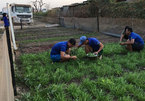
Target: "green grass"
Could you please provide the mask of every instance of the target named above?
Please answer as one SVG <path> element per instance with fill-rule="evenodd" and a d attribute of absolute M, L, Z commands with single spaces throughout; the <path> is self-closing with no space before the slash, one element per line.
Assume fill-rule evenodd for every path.
<path fill-rule="evenodd" d="M 102 60 L 89 59 L 83 57 L 86 55 L 83 48 L 75 49 L 72 50 L 72 54 L 79 56 L 76 61 L 72 61 L 60 63 L 52 63 L 50 59 L 50 51 L 36 54 L 23 54 L 20 58 L 20 63 L 16 69 L 16 79 L 20 84 L 24 84 L 29 88 L 29 92 L 22 94 L 22 98 L 19 100 L 26 101 L 115 101 L 144 101 L 145 99 L 145 70 L 143 69 L 145 66 L 145 49 L 139 53 L 137 52 L 126 52 L 125 48 L 116 43 L 110 43 L 105 45 L 104 49 L 103 58 Z"/>
<path fill-rule="evenodd" d="M 37 16 L 35 17 L 40 16 L 47 16 L 47 13 L 49 12 L 37 12 L 35 14 L 34 12 L 34 17 Z"/>

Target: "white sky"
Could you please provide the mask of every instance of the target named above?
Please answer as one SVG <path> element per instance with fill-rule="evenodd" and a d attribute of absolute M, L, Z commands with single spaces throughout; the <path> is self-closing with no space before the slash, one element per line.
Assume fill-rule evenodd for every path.
<path fill-rule="evenodd" d="M 42 0 L 46 3 L 49 4 L 50 8 L 60 7 L 64 5 L 68 5 L 74 3 L 80 3 L 84 1 L 88 1 L 86 0 Z M 36 1 L 34 0 L 0 0 L 0 12 L 4 6 L 5 7 L 6 7 L 6 3 L 19 3 L 28 4 L 32 4 L 31 1 Z"/>

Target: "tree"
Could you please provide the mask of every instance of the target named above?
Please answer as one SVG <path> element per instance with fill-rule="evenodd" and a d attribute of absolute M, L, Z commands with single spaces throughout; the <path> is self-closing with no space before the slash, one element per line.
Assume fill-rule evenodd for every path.
<path fill-rule="evenodd" d="M 38 12 L 42 11 L 42 7 L 47 4 L 42 1 L 44 0 L 34 0 L 36 1 L 32 1 L 32 5 L 33 5 L 35 11 Z"/>
<path fill-rule="evenodd" d="M 89 8 L 90 14 L 93 18 L 94 17 L 98 15 L 98 11 L 99 9 L 96 1 L 95 0 L 91 0 L 93 1 L 90 1 Z"/>
<path fill-rule="evenodd" d="M 38 2 L 39 4 L 39 8 L 40 10 L 38 11 L 42 11 L 42 8 L 46 3 L 43 2 L 43 0 L 39 0 Z"/>
<path fill-rule="evenodd" d="M 50 9 L 50 5 L 49 4 L 45 4 L 45 7 L 47 11 Z"/>
<path fill-rule="evenodd" d="M 34 1 L 32 1 L 32 4 L 34 8 L 35 13 L 36 12 L 38 12 L 38 1 L 36 0 Z"/>

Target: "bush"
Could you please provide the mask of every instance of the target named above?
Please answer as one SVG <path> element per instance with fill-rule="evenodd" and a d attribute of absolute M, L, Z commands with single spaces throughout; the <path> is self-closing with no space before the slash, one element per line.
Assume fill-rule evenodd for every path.
<path fill-rule="evenodd" d="M 34 13 L 34 16 L 47 16 L 48 14 L 48 12 L 38 12 Z"/>

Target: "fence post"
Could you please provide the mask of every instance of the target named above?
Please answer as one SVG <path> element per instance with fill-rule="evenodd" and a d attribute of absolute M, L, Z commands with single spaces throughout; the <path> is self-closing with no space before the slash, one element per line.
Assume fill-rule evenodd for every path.
<path fill-rule="evenodd" d="M 73 19 L 72 17 L 73 21 L 72 19 L 73 23 L 73 27 L 75 30 L 75 19 L 74 8 L 76 6 L 73 6 Z"/>
<path fill-rule="evenodd" d="M 22 31 L 22 17 L 20 20 L 21 29 Z"/>
<path fill-rule="evenodd" d="M 100 31 L 99 26 L 99 14 L 100 12 L 98 7 L 97 12 L 97 31 L 99 32 Z"/>
<path fill-rule="evenodd" d="M 13 84 L 14 94 L 16 97 L 17 93 L 16 88 L 15 75 L 14 69 L 13 58 L 12 50 L 11 45 L 10 36 L 9 31 L 9 27 L 5 27 L 6 31 L 7 42 L 9 55 L 10 62 L 11 68 L 12 84 Z M 17 49 L 15 41 L 14 32 L 12 21 L 11 16 L 9 5 L 7 2 L 8 15 L 9 14 L 10 25 L 12 33 L 12 37 L 14 46 L 14 49 Z"/>
<path fill-rule="evenodd" d="M 11 14 L 11 10 L 9 4 L 7 3 L 8 14 L 9 16 L 9 20 L 11 31 L 12 39 L 15 51 L 16 49 L 17 51 L 17 48 L 15 40 L 14 30 L 12 20 Z"/>

